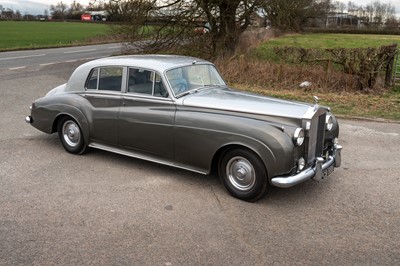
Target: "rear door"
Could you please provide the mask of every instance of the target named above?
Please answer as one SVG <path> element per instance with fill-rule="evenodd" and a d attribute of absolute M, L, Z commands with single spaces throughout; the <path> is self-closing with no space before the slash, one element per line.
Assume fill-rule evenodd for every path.
<path fill-rule="evenodd" d="M 121 91 L 126 89 L 124 81 L 126 76 L 126 68 L 118 66 L 105 66 L 92 69 L 85 86 L 86 92 L 84 96 L 88 101 L 92 109 L 90 113 L 92 117 L 88 117 L 90 124 L 90 139 L 96 142 L 112 145 L 118 145 L 118 114 L 121 103 Z"/>

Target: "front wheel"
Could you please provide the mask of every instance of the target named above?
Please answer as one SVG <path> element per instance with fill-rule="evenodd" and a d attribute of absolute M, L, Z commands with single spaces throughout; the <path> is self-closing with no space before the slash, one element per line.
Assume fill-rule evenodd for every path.
<path fill-rule="evenodd" d="M 231 195 L 239 199 L 247 201 L 255 201 L 262 197 L 265 194 L 267 186 L 267 173 L 263 163 L 259 157 L 251 151 L 243 149 L 231 149 L 224 152 L 220 158 L 218 168 L 220 180 Z"/>
<path fill-rule="evenodd" d="M 69 117 L 62 117 L 58 123 L 57 129 L 60 140 L 65 150 L 70 153 L 77 154 L 82 154 L 86 150 L 86 146 L 83 135 L 81 129 L 75 120 Z"/>

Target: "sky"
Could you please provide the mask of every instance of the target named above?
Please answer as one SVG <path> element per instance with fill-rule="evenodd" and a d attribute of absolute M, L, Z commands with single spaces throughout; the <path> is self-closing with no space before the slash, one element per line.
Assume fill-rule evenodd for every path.
<path fill-rule="evenodd" d="M 2 5 L 4 9 L 5 8 L 9 8 L 15 11 L 19 10 L 21 14 L 30 14 L 35 15 L 44 14 L 45 9 L 49 10 L 50 5 L 55 5 L 62 0 L 0 0 L 0 5 Z M 89 2 L 89 0 L 75 0 L 82 5 L 86 6 Z M 70 6 L 73 1 L 74 0 L 63 0 L 61 1 L 69 6 Z"/>
<path fill-rule="evenodd" d="M 34 15 L 43 14 L 45 9 L 49 9 L 49 5 L 54 5 L 61 1 L 61 0 L 0 0 L 0 4 L 5 8 L 10 8 L 14 10 L 19 10 L 23 14 L 32 14 Z M 391 3 L 396 9 L 397 17 L 400 18 L 400 0 L 378 0 L 382 3 Z M 373 2 L 375 0 L 350 0 L 358 5 L 365 5 Z M 89 3 L 89 0 L 75 0 L 79 3 L 85 6 Z M 74 1 L 72 0 L 62 0 L 62 2 L 69 5 Z M 347 5 L 348 0 L 340 0 Z"/>
<path fill-rule="evenodd" d="M 399 20 L 400 16 L 400 0 L 379 0 L 380 3 L 390 3 L 395 7 L 396 11 L 396 15 Z M 344 0 L 339 1 L 342 2 L 346 4 L 346 6 L 348 2 L 351 1 L 354 3 L 359 6 L 365 6 L 372 3 L 377 0 L 348 0 L 346 1 Z M 336 0 L 332 0 L 334 1 Z M 1 3 L 1 0 L 0 1 Z"/>

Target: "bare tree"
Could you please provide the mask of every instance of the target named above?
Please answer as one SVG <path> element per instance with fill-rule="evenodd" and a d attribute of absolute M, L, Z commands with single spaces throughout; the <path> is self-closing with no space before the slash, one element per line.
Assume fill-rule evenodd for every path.
<path fill-rule="evenodd" d="M 93 0 L 89 2 L 86 8 L 87 11 L 100 11 L 105 9 L 106 2 L 97 0 Z M 110 0 L 110 2 L 114 2 L 112 1 Z"/>
<path fill-rule="evenodd" d="M 254 12 L 261 2 L 260 0 L 195 0 L 191 1 L 179 0 L 166 0 L 158 2 L 153 0 L 112 0 L 106 5 L 107 10 L 114 20 L 117 20 L 121 23 L 115 26 L 115 30 L 125 35 L 130 40 L 134 47 L 138 47 L 142 50 L 151 52 L 180 47 L 190 47 L 191 51 L 203 52 L 211 56 L 223 54 L 230 55 L 234 53 L 240 35 L 251 23 L 251 19 Z M 207 30 L 197 30 L 198 27 L 207 28 Z M 136 42 L 136 40 L 148 39 L 144 42 Z"/>
<path fill-rule="evenodd" d="M 54 5 L 50 5 L 50 11 L 53 17 L 53 18 L 58 19 L 64 19 L 67 13 L 68 7 L 66 4 L 61 1 Z"/>
<path fill-rule="evenodd" d="M 386 6 L 385 15 L 384 20 L 386 21 L 391 20 L 395 20 L 395 18 L 396 10 L 394 6 L 389 2 Z"/>
<path fill-rule="evenodd" d="M 321 17 L 325 16 L 329 10 L 330 6 L 330 0 L 301 0 L 293 1 L 271 0 L 264 1 L 263 6 L 267 14 L 268 18 L 271 22 L 273 26 L 283 29 L 287 30 L 291 30 L 300 31 L 305 23 L 310 19 Z"/>
<path fill-rule="evenodd" d="M 69 10 L 67 12 L 67 17 L 70 19 L 80 19 L 81 15 L 83 14 L 84 8 L 82 5 L 74 0 L 71 4 Z"/>
<path fill-rule="evenodd" d="M 382 24 L 384 15 L 386 9 L 385 5 L 387 4 L 382 4 L 378 1 L 374 1 L 376 2 L 373 2 L 374 12 L 374 22 L 380 25 Z"/>
<path fill-rule="evenodd" d="M 390 2 L 388 3 L 382 3 L 379 1 L 375 1 L 365 6 L 365 15 L 368 19 L 369 23 L 373 26 L 381 26 L 389 21 L 394 21 L 396 12 L 395 8 Z"/>
<path fill-rule="evenodd" d="M 351 14 L 355 13 L 358 9 L 359 8 L 354 2 L 350 1 L 349 1 L 347 5 L 347 10 L 349 14 Z"/>
<path fill-rule="evenodd" d="M 17 9 L 14 15 L 14 19 L 18 20 L 22 19 L 22 15 L 20 11 L 18 10 Z"/>

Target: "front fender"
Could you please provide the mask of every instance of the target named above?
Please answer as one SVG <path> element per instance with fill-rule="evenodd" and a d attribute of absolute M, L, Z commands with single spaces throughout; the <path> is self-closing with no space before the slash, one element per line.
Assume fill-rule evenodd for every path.
<path fill-rule="evenodd" d="M 177 112 L 176 116 L 175 135 L 176 139 L 175 154 L 175 160 L 183 165 L 195 165 L 197 169 L 209 172 L 216 155 L 218 155 L 224 149 L 235 146 L 244 147 L 253 151 L 262 159 L 270 177 L 290 172 L 293 167 L 294 153 L 294 145 L 290 136 L 278 128 L 265 121 L 247 117 L 240 117 L 230 114 L 215 113 L 209 112 L 194 112 L 187 110 L 182 110 Z"/>

